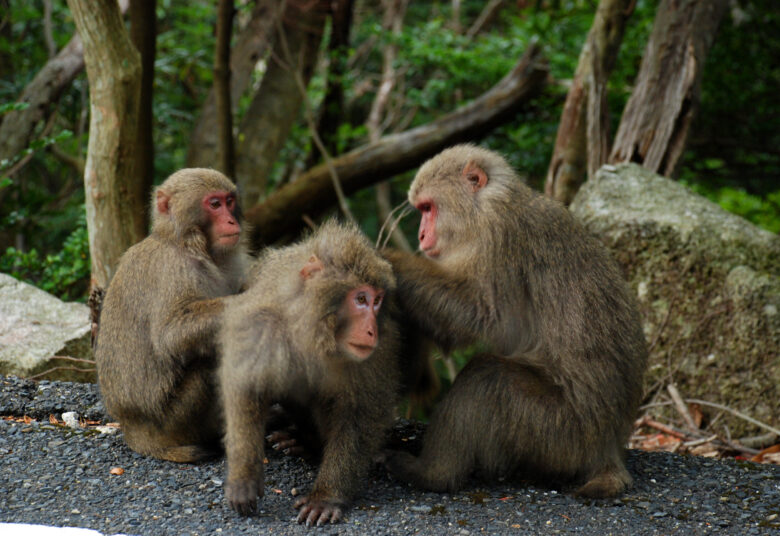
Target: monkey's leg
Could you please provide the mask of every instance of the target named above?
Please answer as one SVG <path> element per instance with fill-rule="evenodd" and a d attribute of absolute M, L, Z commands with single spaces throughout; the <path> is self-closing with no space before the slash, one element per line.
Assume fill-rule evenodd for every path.
<path fill-rule="evenodd" d="M 179 463 L 195 463 L 211 459 L 219 455 L 220 451 L 218 443 L 211 446 L 187 441 L 180 443 L 181 438 L 177 436 L 175 431 L 168 431 L 165 426 L 159 425 L 151 420 L 147 421 L 122 421 L 122 429 L 125 441 L 131 449 L 141 454 Z M 189 422 L 189 426 L 193 426 L 193 422 Z"/>
<path fill-rule="evenodd" d="M 537 451 L 547 449 L 541 446 L 548 434 L 550 443 L 556 441 L 553 426 L 560 421 L 558 415 L 563 412 L 560 389 L 538 369 L 510 359 L 487 355 L 474 357 L 458 375 L 451 389 L 434 412 L 424 438 L 422 452 L 417 458 L 406 453 L 396 453 L 389 456 L 387 463 L 388 469 L 398 477 L 419 487 L 436 491 L 453 491 L 462 486 L 468 476 L 476 469 L 486 476 L 494 477 L 509 473 L 525 462 L 535 463 L 540 459 Z"/>
<path fill-rule="evenodd" d="M 451 389 L 435 410 L 423 440 L 423 447 L 419 457 L 403 452 L 390 453 L 386 462 L 388 469 L 393 475 L 418 487 L 435 491 L 454 491 L 460 487 L 477 466 L 482 449 L 498 448 L 493 445 L 504 443 L 499 436 L 503 433 L 501 425 L 501 402 L 496 396 L 501 390 L 501 376 L 491 357 L 475 357 L 458 375 Z"/>

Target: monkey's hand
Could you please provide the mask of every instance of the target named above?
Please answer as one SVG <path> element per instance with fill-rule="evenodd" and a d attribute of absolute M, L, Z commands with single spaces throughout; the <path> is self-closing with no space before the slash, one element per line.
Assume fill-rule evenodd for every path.
<path fill-rule="evenodd" d="M 227 501 L 231 508 L 243 516 L 250 516 L 256 512 L 258 496 L 262 496 L 262 489 L 255 480 L 236 480 L 226 482 L 225 487 L 225 493 Z"/>
<path fill-rule="evenodd" d="M 297 520 L 298 523 L 305 523 L 307 527 L 311 527 L 312 525 L 321 526 L 327 522 L 334 523 L 338 521 L 342 518 L 342 513 L 343 503 L 335 500 L 318 499 L 308 496 L 303 496 L 294 503 L 294 508 L 301 508 Z"/>

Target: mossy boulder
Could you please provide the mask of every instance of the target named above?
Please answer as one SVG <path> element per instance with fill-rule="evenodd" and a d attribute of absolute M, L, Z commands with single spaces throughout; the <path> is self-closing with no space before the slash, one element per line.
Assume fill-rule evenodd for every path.
<path fill-rule="evenodd" d="M 66 303 L 48 293 L 0 272 L 0 374 L 11 374 L 23 377 L 30 377 L 49 371 L 43 378 L 72 381 L 97 381 L 93 364 L 69 359 L 91 360 L 91 326 L 88 307 L 80 303 Z"/>
<path fill-rule="evenodd" d="M 780 237 L 757 227 L 671 180 L 633 164 L 604 167 L 581 188 L 571 206 L 571 211 L 610 248 L 625 270 L 626 276 L 638 297 L 650 353 L 650 364 L 646 383 L 649 398 L 673 381 L 684 396 L 722 404 L 775 427 L 780 427 Z M 766 431 L 725 413 L 719 419 L 717 430 L 738 437 Z M 712 419 L 719 412 L 703 408 Z"/>

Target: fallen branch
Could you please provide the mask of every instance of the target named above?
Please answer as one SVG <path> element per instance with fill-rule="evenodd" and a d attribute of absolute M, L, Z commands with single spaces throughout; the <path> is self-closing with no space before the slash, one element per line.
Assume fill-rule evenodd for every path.
<path fill-rule="evenodd" d="M 58 370 L 65 370 L 86 373 L 95 373 L 97 369 L 93 368 L 87 368 L 89 369 L 75 367 L 71 366 L 58 366 L 46 370 L 38 374 L 28 377 L 28 379 L 33 380 L 40 378 L 48 374 Z"/>
<path fill-rule="evenodd" d="M 419 165 L 426 159 L 454 143 L 477 139 L 514 117 L 515 113 L 532 97 L 540 93 L 544 86 L 548 71 L 540 46 L 533 42 L 513 69 L 489 91 L 465 106 L 437 120 L 401 133 L 386 136 L 375 143 L 370 143 L 332 160 L 331 164 L 340 180 L 345 196 Z M 257 248 L 276 241 L 285 236 L 299 231 L 303 227 L 302 214 L 315 215 L 325 210 L 337 201 L 328 164 L 320 164 L 301 175 L 297 180 L 282 187 L 273 193 L 263 202 L 246 211 L 246 219 L 253 227 L 252 245 Z"/>

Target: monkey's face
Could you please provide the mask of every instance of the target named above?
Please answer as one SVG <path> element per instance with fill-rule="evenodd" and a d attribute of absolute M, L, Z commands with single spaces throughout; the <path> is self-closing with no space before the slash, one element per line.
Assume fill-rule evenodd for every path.
<path fill-rule="evenodd" d="M 212 248 L 226 250 L 236 246 L 240 237 L 241 228 L 236 215 L 237 205 L 235 192 L 226 191 L 213 191 L 205 194 L 202 199 L 201 206 L 208 219 L 208 233 Z"/>
<path fill-rule="evenodd" d="M 336 338 L 339 348 L 349 357 L 357 361 L 361 361 L 371 356 L 379 343 L 378 322 L 378 316 L 384 297 L 384 291 L 368 285 L 362 285 L 348 292 L 339 310 L 340 327 L 337 331 Z"/>
<path fill-rule="evenodd" d="M 422 168 L 410 189 L 410 202 L 421 214 L 418 236 L 420 250 L 428 257 L 435 260 L 443 261 L 458 253 L 458 249 L 464 245 L 463 237 L 468 237 L 477 220 L 477 197 L 482 189 L 487 183 L 487 174 L 471 159 L 464 164 L 442 166 L 433 170 Z"/>

